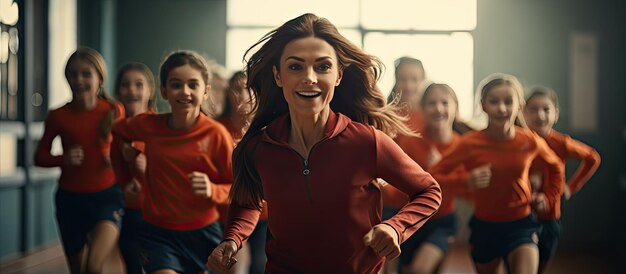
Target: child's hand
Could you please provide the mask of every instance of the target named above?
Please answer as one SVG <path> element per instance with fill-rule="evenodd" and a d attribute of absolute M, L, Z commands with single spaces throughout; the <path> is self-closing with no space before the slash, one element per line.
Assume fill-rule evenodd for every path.
<path fill-rule="evenodd" d="M 570 199 L 572 195 L 572 192 L 569 185 L 566 184 L 564 187 L 564 191 L 563 196 L 564 197 L 566 201 Z"/>
<path fill-rule="evenodd" d="M 549 209 L 548 201 L 547 198 L 544 193 L 540 192 L 536 193 L 533 193 L 531 197 L 531 204 L 532 202 L 534 208 L 541 213 L 546 213 Z"/>
<path fill-rule="evenodd" d="M 65 161 L 67 165 L 76 166 L 81 166 L 84 160 L 84 152 L 81 145 L 75 145 L 70 148 L 70 149 L 68 153 L 66 154 Z"/>
<path fill-rule="evenodd" d="M 205 173 L 195 171 L 189 174 L 188 173 L 190 183 L 191 183 L 194 194 L 208 198 L 212 198 L 212 194 L 211 183 L 208 177 Z"/>
<path fill-rule="evenodd" d="M 438 151 L 436 147 L 433 146 L 432 145 L 427 158 L 427 167 L 431 167 L 441 160 L 442 156 L 440 152 Z"/>
<path fill-rule="evenodd" d="M 237 261 L 234 257 L 237 251 L 237 246 L 235 242 L 231 240 L 226 240 L 218 245 L 212 252 L 209 257 L 207 261 L 207 265 L 210 269 L 219 273 L 227 273 L 230 269 Z"/>
<path fill-rule="evenodd" d="M 468 181 L 468 186 L 472 189 L 476 189 L 485 188 L 489 186 L 491 177 L 492 175 L 490 167 L 491 167 L 491 163 L 483 166 L 474 169 L 469 172 Z"/>
<path fill-rule="evenodd" d="M 136 149 L 129 143 L 124 143 L 122 149 L 122 155 L 125 161 L 128 162 L 129 162 L 135 159 L 140 152 Z"/>
<path fill-rule="evenodd" d="M 542 190 L 541 189 L 543 182 L 543 174 L 541 173 L 533 173 L 529 175 L 529 179 L 531 184 L 532 189 L 534 192 L 538 192 Z"/>
<path fill-rule="evenodd" d="M 135 179 L 134 178 L 125 186 L 124 191 L 125 200 L 134 201 L 139 197 L 142 188 L 140 183 Z"/>
<path fill-rule="evenodd" d="M 394 259 L 400 255 L 400 248 L 398 236 L 395 230 L 390 226 L 386 224 L 380 224 L 373 227 L 364 237 L 364 244 L 372 248 L 378 256 L 384 257 L 388 260 Z"/>
<path fill-rule="evenodd" d="M 135 166 L 136 169 L 143 174 L 145 174 L 146 171 L 147 161 L 145 154 L 141 153 L 139 153 L 136 157 L 134 162 Z"/>

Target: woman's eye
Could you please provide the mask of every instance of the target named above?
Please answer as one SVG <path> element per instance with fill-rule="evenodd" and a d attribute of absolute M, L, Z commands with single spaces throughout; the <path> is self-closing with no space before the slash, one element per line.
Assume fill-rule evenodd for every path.
<path fill-rule="evenodd" d="M 331 66 L 328 64 L 322 64 L 318 66 L 318 70 L 321 71 L 325 71 L 330 70 Z"/>
<path fill-rule="evenodd" d="M 301 65 L 297 64 L 292 64 L 287 67 L 291 70 L 298 70 L 302 68 Z"/>

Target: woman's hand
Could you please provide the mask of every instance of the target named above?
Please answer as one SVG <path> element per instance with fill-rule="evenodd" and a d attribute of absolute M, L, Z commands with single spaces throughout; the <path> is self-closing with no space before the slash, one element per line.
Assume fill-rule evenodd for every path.
<path fill-rule="evenodd" d="M 380 224 L 373 227 L 364 237 L 364 244 L 372 248 L 378 256 L 384 257 L 388 260 L 394 259 L 400 255 L 400 248 L 398 236 L 395 230 L 390 226 L 386 224 Z"/>
<path fill-rule="evenodd" d="M 237 261 L 234 257 L 238 249 L 237 245 L 234 241 L 230 240 L 226 240 L 218 245 L 213 251 L 210 255 L 207 261 L 207 265 L 210 269 L 219 273 L 227 273 L 230 269 Z"/>
<path fill-rule="evenodd" d="M 490 167 L 491 167 L 491 163 L 483 166 L 476 168 L 470 171 L 468 177 L 468 186 L 472 189 L 476 189 L 485 188 L 489 186 L 491 177 L 492 175 Z"/>
<path fill-rule="evenodd" d="M 212 192 L 211 183 L 207 175 L 207 174 L 200 172 L 195 171 L 189 174 L 188 173 L 190 183 L 191 183 L 194 194 L 208 198 L 212 198 Z"/>

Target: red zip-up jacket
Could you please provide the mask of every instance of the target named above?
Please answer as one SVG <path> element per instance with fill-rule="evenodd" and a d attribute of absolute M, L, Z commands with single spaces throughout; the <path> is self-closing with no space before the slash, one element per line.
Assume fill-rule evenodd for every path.
<path fill-rule="evenodd" d="M 490 183 L 487 187 L 473 190 L 474 195 L 475 216 L 481 220 L 495 222 L 506 222 L 521 219 L 531 214 L 531 187 L 529 179 L 529 172 L 532 162 L 539 157 L 548 164 L 549 175 L 556 179 L 545 185 L 543 191 L 546 196 L 550 208 L 554 207 L 562 192 L 563 180 L 563 173 L 558 156 L 551 150 L 543 139 L 530 131 L 517 127 L 514 138 L 510 140 L 496 140 L 490 137 L 485 130 L 467 133 L 461 137 L 460 141 L 443 155 L 442 160 L 429 169 L 435 178 L 445 181 L 445 177 L 451 175 L 458 166 L 463 165 L 469 172 L 475 168 L 490 164 L 492 174 Z"/>
<path fill-rule="evenodd" d="M 575 174 L 569 179 L 564 187 L 568 187 L 572 195 L 578 192 L 582 187 L 596 171 L 600 165 L 601 159 L 597 151 L 591 147 L 583 143 L 572 138 L 568 135 L 558 132 L 552 129 L 545 140 L 550 147 L 557 155 L 560 158 L 562 167 L 564 170 L 567 159 L 580 159 L 581 162 Z M 531 168 L 531 174 L 538 172 L 544 175 L 542 187 L 549 184 L 547 181 L 551 179 L 547 171 L 547 164 L 543 161 L 536 161 Z M 560 199 L 556 199 L 557 205 L 545 213 L 537 212 L 537 217 L 542 220 L 551 220 L 560 218 Z"/>
<path fill-rule="evenodd" d="M 453 146 L 460 141 L 460 135 L 454 132 L 450 143 L 438 143 L 430 139 L 426 134 L 427 128 L 421 128 L 422 136 L 418 137 L 399 135 L 395 138 L 396 143 L 417 163 L 424 168 L 428 168 L 428 158 L 431 150 L 435 149 L 442 154 L 449 148 Z M 453 213 L 455 209 L 455 197 L 459 196 L 464 197 L 470 196 L 467 184 L 467 171 L 460 165 L 450 176 L 446 176 L 445 181 L 437 180 L 440 185 L 442 192 L 442 200 L 441 205 L 437 213 L 433 217 L 433 219 L 443 217 Z M 384 205 L 391 208 L 398 209 L 405 205 L 408 201 L 408 196 L 393 186 L 389 185 L 383 188 L 383 197 Z"/>
<path fill-rule="evenodd" d="M 117 119 L 122 119 L 124 115 L 124 109 L 122 105 L 116 102 L 113 106 L 104 99 L 98 99 L 95 108 L 91 110 L 77 110 L 72 108 L 69 103 L 57 109 L 50 111 L 45 122 L 45 129 L 36 151 L 34 159 L 35 165 L 45 167 L 61 167 L 62 172 L 59 181 L 59 188 L 66 191 L 81 193 L 89 193 L 101 191 L 114 185 L 115 181 L 114 173 L 109 163 L 109 157 L 111 142 L 111 135 L 105 140 L 101 140 L 98 136 L 98 127 L 101 121 L 114 106 L 118 114 Z M 70 166 L 65 164 L 64 155 L 56 156 L 51 155 L 52 142 L 56 136 L 60 136 L 64 153 L 68 153 L 73 146 L 80 145 L 85 156 L 81 166 Z"/>
<path fill-rule="evenodd" d="M 377 256 L 371 248 L 364 245 L 363 237 L 374 226 L 381 223 L 382 202 L 380 189 L 371 181 L 380 177 L 412 197 L 408 204 L 402 208 L 396 216 L 384 222 L 395 229 L 401 243 L 423 225 L 437 210 L 441 201 L 441 191 L 436 181 L 398 147 L 391 138 L 370 126 L 351 121 L 348 117 L 331 111 L 325 129 L 325 136 L 312 147 L 308 159 L 304 159 L 288 145 L 290 120 L 287 115 L 276 120 L 250 141 L 248 152 L 253 158 L 262 183 L 269 213 L 266 250 L 268 261 L 266 267 L 267 273 L 377 273 L 383 263 L 383 258 Z M 240 246 L 252 232 L 260 214 L 259 210 L 239 206 L 233 201 L 224 240 L 234 240 Z"/>
<path fill-rule="evenodd" d="M 173 230 L 189 230 L 201 228 L 217 220 L 219 216 L 215 204 L 226 204 L 233 179 L 232 172 L 232 152 L 234 145 L 228 132 L 222 125 L 200 113 L 193 127 L 188 130 L 175 130 L 166 126 L 169 114 L 142 114 L 116 123 L 113 128 L 114 143 L 112 158 L 121 160 L 121 149 L 124 142 L 140 141 L 145 143 L 145 153 L 147 160 L 145 192 L 145 199 L 142 209 L 143 216 L 145 221 L 160 227 Z M 195 171 L 202 172 L 208 175 L 211 182 L 212 198 L 201 197 L 194 194 L 188 175 Z M 113 164 L 121 180 L 127 181 L 133 178 L 125 162 L 124 164 Z"/>

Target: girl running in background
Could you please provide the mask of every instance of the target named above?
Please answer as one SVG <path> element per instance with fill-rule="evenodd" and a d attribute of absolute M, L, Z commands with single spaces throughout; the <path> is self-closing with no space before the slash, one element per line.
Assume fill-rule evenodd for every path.
<path fill-rule="evenodd" d="M 114 172 L 111 167 L 110 152 L 111 139 L 110 130 L 115 119 L 124 117 L 124 111 L 121 104 L 114 102 L 107 97 L 103 87 L 107 74 L 104 58 L 96 50 L 89 48 L 79 48 L 70 57 L 65 68 L 65 75 L 72 92 L 72 100 L 60 108 L 50 111 L 46 120 L 44 133 L 35 154 L 35 164 L 44 167 L 61 167 L 62 172 L 59 181 L 59 186 L 55 196 L 56 216 L 62 243 L 71 273 L 101 273 L 104 264 L 114 248 L 118 238 L 123 204 L 122 192 L 115 182 Z M 53 156 L 50 152 L 55 136 L 60 136 L 63 148 L 63 155 Z"/>
<path fill-rule="evenodd" d="M 442 203 L 437 213 L 419 230 L 401 246 L 402 251 L 399 264 L 402 273 L 436 273 L 444 260 L 448 246 L 448 242 L 452 240 L 457 230 L 457 218 L 454 204 L 455 196 L 468 193 L 467 181 L 467 174 L 462 166 L 459 166 L 447 181 L 439 181 L 442 191 Z M 432 166 L 441 159 L 441 153 L 459 142 L 460 136 L 453 129 L 453 124 L 456 118 L 458 110 L 458 101 L 455 93 L 448 85 L 433 83 L 427 87 L 420 102 L 426 124 L 420 131 L 423 135 L 419 137 L 400 135 L 396 138 L 396 142 L 407 154 L 421 166 L 426 168 Z M 389 185 L 383 188 L 384 196 L 384 201 L 387 206 L 395 208 L 400 208 L 408 202 L 408 196 Z"/>
<path fill-rule="evenodd" d="M 114 160 L 123 161 L 122 150 L 123 144 L 137 141 L 144 142 L 147 161 L 146 171 L 145 200 L 142 210 L 144 220 L 139 239 L 143 261 L 143 269 L 149 273 L 197 273 L 208 271 L 205 264 L 207 257 L 222 237 L 222 231 L 217 221 L 219 216 L 215 205 L 227 203 L 228 195 L 232 181 L 231 157 L 234 145 L 228 132 L 224 127 L 201 112 L 201 104 L 209 97 L 211 73 L 202 57 L 193 51 L 177 51 L 170 54 L 160 66 L 160 93 L 171 107 L 171 113 L 157 114 L 143 114 L 121 121 L 114 126 Z M 117 172 L 123 174 L 129 172 L 123 168 Z M 125 179 L 130 180 L 133 176 L 125 175 Z M 116 168 L 125 166 L 116 164 Z"/>
<path fill-rule="evenodd" d="M 509 273 L 536 273 L 538 268 L 538 252 L 536 242 L 536 221 L 531 212 L 531 202 L 541 211 L 546 211 L 556 205 L 561 193 L 563 172 L 558 158 L 542 139 L 529 130 L 513 125 L 517 117 L 525 125 L 521 111 L 524 103 L 522 86 L 514 76 L 503 74 L 492 74 L 483 80 L 479 87 L 482 108 L 488 117 L 487 129 L 463 135 L 458 143 L 444 154 L 441 161 L 436 164 L 430 170 L 435 178 L 445 183 L 459 166 L 464 166 L 469 172 L 468 186 L 473 189 L 475 212 L 470 222 L 471 234 L 470 238 L 471 252 L 478 273 L 496 273 L 500 265 L 504 261 Z M 531 162 L 538 158 L 546 162 L 549 176 L 556 179 L 544 185 L 541 192 L 531 198 L 531 187 L 528 176 Z"/>
<path fill-rule="evenodd" d="M 117 161 L 112 164 L 120 164 L 129 165 L 131 174 L 133 178 L 131 181 L 118 181 L 124 193 L 125 203 L 123 221 L 119 242 L 120 250 L 125 263 L 126 273 L 131 274 L 142 273 L 139 244 L 138 240 L 142 219 L 141 207 L 144 201 L 144 194 L 141 187 L 145 184 L 145 171 L 146 167 L 145 146 L 143 142 L 134 142 L 124 148 L 124 162 Z M 144 63 L 129 63 L 119 68 L 115 86 L 115 94 L 124 106 L 127 118 L 134 117 L 143 113 L 152 113 L 155 109 L 153 100 L 155 91 L 155 85 L 153 73 Z"/>
<path fill-rule="evenodd" d="M 229 82 L 229 88 L 227 94 L 225 107 L 221 117 L 216 120 L 221 123 L 227 128 L 233 137 L 236 144 L 242 138 L 251 118 L 251 114 L 253 103 L 251 93 L 246 87 L 246 82 L 247 78 L 244 71 L 239 71 L 234 73 Z M 267 227 L 267 208 L 264 208 L 262 212 L 258 223 L 254 231 L 248 240 L 247 245 L 238 253 L 236 259 L 240 262 L 230 270 L 236 273 L 235 269 L 241 270 L 240 272 L 253 274 L 264 273 L 265 264 L 267 260 L 265 254 L 265 243 Z M 228 207 L 220 205 L 218 208 L 220 211 L 220 222 L 225 226 L 227 221 L 227 214 Z"/>
<path fill-rule="evenodd" d="M 527 99 L 527 104 L 524 110 L 524 116 L 530 129 L 543 138 L 560 159 L 560 164 L 564 170 L 567 159 L 577 159 L 581 161 L 576 173 L 568 180 L 563 192 L 565 200 L 569 200 L 573 194 L 577 193 L 596 171 L 600 164 L 600 155 L 591 147 L 553 129 L 554 124 L 559 120 L 559 108 L 557 95 L 552 89 L 540 86 L 532 89 Z M 545 212 L 536 212 L 541 226 L 538 245 L 539 249 L 539 273 L 543 273 L 555 254 L 560 234 L 560 199 L 556 199 L 556 206 Z M 534 191 L 541 191 L 551 178 L 547 175 L 545 163 L 539 161 L 531 167 L 530 176 Z"/>
<path fill-rule="evenodd" d="M 231 259 L 255 228 L 261 213 L 261 200 L 266 200 L 269 211 L 266 273 L 377 273 L 382 266 L 384 258 L 392 259 L 400 255 L 399 245 L 419 228 L 436 212 L 441 199 L 439 185 L 399 148 L 384 132 L 412 135 L 376 87 L 376 80 L 380 74 L 380 61 L 364 52 L 340 34 L 329 21 L 311 14 L 303 14 L 270 32 L 250 49 L 262 44 L 247 62 L 248 85 L 255 95 L 255 116 L 234 153 L 234 173 L 237 177 L 231 192 L 232 202 L 224 240 L 212 253 L 208 263 L 217 271 L 224 272 L 235 262 Z M 381 194 L 375 178 L 382 178 L 409 195 L 412 199 L 393 218 L 381 223 Z"/>

